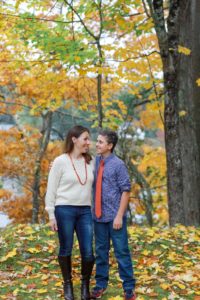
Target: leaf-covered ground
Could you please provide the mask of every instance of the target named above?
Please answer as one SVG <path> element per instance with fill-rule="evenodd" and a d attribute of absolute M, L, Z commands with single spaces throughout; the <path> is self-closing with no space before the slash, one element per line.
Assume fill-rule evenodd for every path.
<path fill-rule="evenodd" d="M 163 300 L 172 299 L 189 299 L 200 300 L 200 230 L 192 227 L 186 228 L 181 226 L 169 229 L 129 227 L 129 233 L 130 247 L 131 249 L 137 283 L 136 291 L 138 300 L 151 299 L 159 299 Z M 7 299 L 26 300 L 31 299 L 38 300 L 43 299 L 47 300 L 62 299 L 62 281 L 56 257 L 58 248 L 57 235 L 50 231 L 48 226 L 40 225 L 31 226 L 29 225 L 19 225 L 17 226 L 8 226 L 5 230 L 1 231 L 0 244 L 0 280 L 1 284 L 0 293 L 0 299 Z M 116 262 L 111 251 L 110 258 L 110 280 L 108 289 L 103 299 L 107 299 L 118 300 L 122 299 L 123 293 L 120 279 L 118 275 Z M 75 245 L 73 251 L 73 277 L 76 299 L 80 299 L 80 259 L 77 241 L 75 241 Z M 94 280 L 90 283 L 94 286 Z"/>

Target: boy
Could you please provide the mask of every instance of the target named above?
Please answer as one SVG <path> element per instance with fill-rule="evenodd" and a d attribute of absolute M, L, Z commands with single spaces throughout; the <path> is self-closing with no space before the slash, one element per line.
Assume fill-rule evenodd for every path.
<path fill-rule="evenodd" d="M 119 275 L 123 282 L 124 296 L 124 300 L 135 300 L 136 296 L 134 292 L 135 284 L 135 280 L 133 274 L 133 270 L 131 258 L 128 246 L 127 226 L 126 219 L 126 213 L 129 197 L 130 187 L 131 189 L 129 176 L 125 165 L 123 161 L 113 154 L 113 152 L 118 140 L 117 134 L 115 132 L 108 130 L 102 130 L 97 139 L 96 147 L 98 155 L 96 159 L 95 173 L 95 188 L 94 192 L 95 198 L 93 212 L 95 238 L 96 258 L 96 273 L 95 277 L 96 281 L 96 285 L 91 294 L 91 298 L 96 299 L 101 297 L 107 288 L 109 276 L 109 260 L 110 240 L 112 240 L 114 251 L 118 264 Z"/>

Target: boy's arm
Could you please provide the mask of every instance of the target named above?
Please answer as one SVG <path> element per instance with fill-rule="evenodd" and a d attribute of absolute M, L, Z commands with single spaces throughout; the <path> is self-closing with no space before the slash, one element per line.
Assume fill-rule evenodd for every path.
<path fill-rule="evenodd" d="M 123 224 L 123 217 L 128 205 L 129 198 L 130 192 L 126 191 L 125 190 L 122 194 L 120 202 L 120 206 L 116 216 L 113 222 L 113 228 L 116 229 L 121 229 Z"/>
<path fill-rule="evenodd" d="M 114 229 L 118 229 L 122 228 L 123 222 L 123 217 L 126 211 L 128 204 L 131 187 L 130 177 L 129 176 L 128 171 L 123 161 L 122 163 L 120 163 L 116 169 L 117 179 L 117 184 L 121 192 L 121 194 L 120 205 L 116 216 L 113 222 L 113 227 Z"/>

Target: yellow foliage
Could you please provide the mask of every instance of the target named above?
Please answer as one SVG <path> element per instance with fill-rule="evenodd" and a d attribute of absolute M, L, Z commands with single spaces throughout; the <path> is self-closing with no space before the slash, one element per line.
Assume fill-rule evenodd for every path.
<path fill-rule="evenodd" d="M 61 281 L 59 282 L 58 282 L 54 285 L 57 287 L 61 287 L 63 285 Z"/>
<path fill-rule="evenodd" d="M 138 29 L 141 30 L 147 31 L 153 28 L 154 26 L 153 19 L 151 18 L 149 18 L 147 22 L 138 26 Z"/>
<path fill-rule="evenodd" d="M 19 291 L 19 288 L 15 289 L 13 292 L 13 296 L 17 296 Z"/>
<path fill-rule="evenodd" d="M 8 254 L 0 259 L 0 262 L 3 262 L 10 258 L 11 258 L 17 255 L 17 250 L 15 247 L 12 251 L 8 252 Z"/>
<path fill-rule="evenodd" d="M 187 55 L 187 56 L 191 54 L 191 50 L 188 48 L 178 45 L 178 52 L 183 54 Z"/>
<path fill-rule="evenodd" d="M 200 78 L 196 80 L 197 85 L 200 86 Z"/>
<path fill-rule="evenodd" d="M 118 296 L 107 298 L 110 300 L 123 300 L 123 297 L 122 297 L 118 295 Z"/>
<path fill-rule="evenodd" d="M 80 61 L 82 59 L 78 56 L 75 56 L 74 58 L 76 62 Z"/>
<path fill-rule="evenodd" d="M 141 162 L 140 161 L 139 169 L 142 173 L 146 172 L 146 171 L 149 166 L 159 169 L 161 176 L 165 176 L 166 174 L 166 158 L 165 151 L 164 149 L 160 147 L 156 148 L 153 148 L 147 145 L 145 145 L 143 146 L 144 156 Z"/>
<path fill-rule="evenodd" d="M 125 89 L 143 101 L 141 90 L 151 89 L 153 82 L 157 85 L 158 92 L 163 88 L 159 86 L 160 80 L 153 74 L 158 74 L 162 67 L 159 55 L 153 52 L 158 49 L 158 45 L 155 33 L 151 33 L 152 19 L 146 20 L 143 7 L 140 0 L 134 0 L 131 6 L 123 1 L 116 1 L 116 14 L 111 16 L 109 3 L 103 4 L 105 23 L 105 33 L 109 35 L 112 29 L 117 37 L 111 42 L 101 43 L 103 56 L 100 64 L 95 56 L 87 59 L 82 63 L 82 57 L 75 49 L 73 55 L 74 61 L 78 63 L 74 73 L 70 68 L 66 67 L 70 54 L 66 54 L 64 62 L 52 54 L 53 59 L 47 62 L 28 63 L 33 58 L 45 55 L 42 48 L 37 49 L 30 44 L 26 45 L 15 27 L 17 21 L 10 22 L 6 19 L 1 20 L 2 46 L 0 53 L 0 60 L 11 62 L 0 66 L 0 86 L 15 86 L 13 99 L 9 99 L 14 105 L 3 105 L 2 112 L 9 113 L 16 115 L 26 107 L 30 108 L 30 114 L 34 116 L 40 116 L 48 111 L 55 111 L 60 108 L 68 108 L 72 106 L 97 116 L 97 83 L 96 78 L 97 74 L 102 74 L 102 96 L 104 119 L 104 124 L 117 130 L 120 122 L 123 122 L 127 112 L 127 108 L 123 101 L 116 98 L 120 91 Z M 38 157 L 39 149 L 38 139 L 42 136 L 40 132 L 24 125 L 24 132 L 16 131 L 11 131 L 0 138 L 0 163 L 2 167 L 2 175 L 13 177 L 23 176 L 24 194 L 20 198 L 1 190 L 3 197 L 10 202 L 0 204 L 1 208 L 8 213 L 9 217 L 16 221 L 26 222 L 31 220 L 32 195 L 29 191 L 34 179 L 35 163 Z M 59 143 L 49 143 L 45 158 L 41 163 L 41 178 L 39 190 L 41 207 L 40 216 L 43 214 L 45 189 L 49 163 L 60 151 L 61 147 Z M 143 126 L 153 128 L 162 128 L 159 110 L 162 114 L 163 107 L 161 105 L 155 108 L 148 106 L 146 112 L 141 113 Z M 92 5 L 83 16 L 84 20 L 93 31 L 99 28 L 99 15 Z M 38 28 L 52 32 L 52 22 L 38 23 Z M 143 35 L 136 38 L 134 28 L 148 31 L 148 35 Z M 71 31 L 66 30 L 66 36 L 63 37 L 63 41 L 71 41 L 74 37 Z M 128 15 L 132 10 L 139 13 L 138 16 L 123 17 L 123 13 Z M 149 96 L 149 100 L 156 99 L 156 95 L 152 92 Z M 78 39 L 86 39 L 80 29 Z M 52 21 L 58 17 L 52 13 L 49 17 Z M 49 6 L 42 0 L 43 11 Z M 70 18 L 74 15 L 69 12 L 63 17 Z M 137 210 L 142 212 L 143 206 L 138 204 Z M 129 34 L 128 38 L 123 39 L 125 32 Z M 77 5 L 83 4 L 85 8 L 85 2 L 81 0 Z M 145 54 L 152 52 L 147 59 Z M 17 45 L 13 45 L 13 41 L 18 41 Z M 27 63 L 22 63 L 23 56 Z M 122 43 L 119 42 L 120 36 L 122 36 Z M 32 29 L 27 26 L 27 32 Z M 16 60 L 21 60 L 18 65 Z M 49 59 L 49 51 L 46 58 Z M 91 42 L 89 47 L 93 48 Z M 118 60 L 117 64 L 112 62 Z M 142 162 L 141 167 L 145 169 Z M 151 64 L 151 73 L 149 68 Z"/>
<path fill-rule="evenodd" d="M 36 248 L 31 248 L 27 249 L 28 252 L 33 253 L 37 253 L 41 252 L 41 250 Z"/>
<path fill-rule="evenodd" d="M 39 294 L 43 294 L 48 292 L 48 290 L 46 289 L 37 289 L 37 293 Z"/>
<path fill-rule="evenodd" d="M 138 170 L 142 173 L 149 185 L 153 192 L 152 194 L 153 200 L 153 204 L 154 214 L 159 225 L 163 225 L 168 223 L 168 217 L 169 219 L 167 203 L 166 182 L 166 160 L 165 149 L 161 147 L 154 147 L 147 145 L 143 145 L 142 150 L 143 148 L 143 155 L 141 159 L 137 162 L 138 166 Z M 133 185 L 132 193 L 137 198 L 133 198 L 132 203 L 133 201 L 136 212 L 140 214 L 144 214 L 144 208 L 141 204 L 140 198 L 140 194 L 141 188 L 137 185 Z"/>
<path fill-rule="evenodd" d="M 187 112 L 183 110 L 179 112 L 179 116 L 181 117 L 184 117 L 187 113 Z"/>
<path fill-rule="evenodd" d="M 162 289 L 166 290 L 170 288 L 170 285 L 166 283 L 161 283 L 160 286 Z"/>
<path fill-rule="evenodd" d="M 153 128 L 158 128 L 163 130 L 163 123 L 161 117 L 161 115 L 163 115 L 164 108 L 164 104 L 163 102 L 159 103 L 156 100 L 155 102 L 147 104 L 146 107 L 147 108 L 140 113 L 141 121 L 142 125 L 145 127 L 155 129 Z"/>

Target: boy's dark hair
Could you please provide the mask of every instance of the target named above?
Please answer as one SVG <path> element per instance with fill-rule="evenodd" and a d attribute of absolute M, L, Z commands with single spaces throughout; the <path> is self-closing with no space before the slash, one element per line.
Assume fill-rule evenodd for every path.
<path fill-rule="evenodd" d="M 111 130 L 105 129 L 103 131 L 102 129 L 99 133 L 99 135 L 101 135 L 105 137 L 106 137 L 108 144 L 113 144 L 113 146 L 111 150 L 112 153 L 118 141 L 118 136 L 116 132 Z"/>

